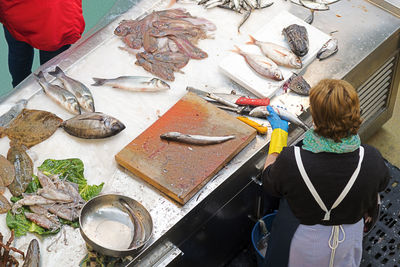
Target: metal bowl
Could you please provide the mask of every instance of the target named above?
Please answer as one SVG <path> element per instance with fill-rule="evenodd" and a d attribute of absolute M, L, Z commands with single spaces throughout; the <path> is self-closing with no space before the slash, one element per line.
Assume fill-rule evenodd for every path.
<path fill-rule="evenodd" d="M 79 219 L 81 235 L 89 246 L 102 254 L 115 257 L 121 257 L 137 253 L 148 241 L 151 237 L 153 229 L 153 224 L 152 219 L 148 211 L 138 202 L 131 198 L 122 195 L 112 194 L 108 194 L 98 196 L 88 201 L 82 208 Z"/>

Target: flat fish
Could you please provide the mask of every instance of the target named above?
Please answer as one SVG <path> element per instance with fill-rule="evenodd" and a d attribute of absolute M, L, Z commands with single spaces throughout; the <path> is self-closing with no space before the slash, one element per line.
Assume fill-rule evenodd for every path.
<path fill-rule="evenodd" d="M 65 131 L 71 135 L 81 138 L 90 139 L 96 139 L 109 137 L 117 134 L 125 129 L 125 125 L 115 118 L 111 116 L 98 112 L 92 113 L 87 113 L 76 116 L 70 119 L 63 122 L 62 126 Z"/>
<path fill-rule="evenodd" d="M 239 48 L 240 47 L 235 46 L 236 50 L 231 50 L 236 53 L 237 53 L 242 56 L 243 56 L 247 64 L 256 72 L 263 77 L 275 80 L 280 81 L 284 79 L 281 71 L 277 65 L 270 59 L 264 56 L 259 55 L 255 54 L 250 54 L 243 51 Z"/>
<path fill-rule="evenodd" d="M 251 40 L 245 44 L 252 44 L 256 45 L 261 49 L 262 53 L 273 61 L 278 65 L 284 66 L 286 67 L 299 69 L 302 68 L 302 62 L 300 58 L 288 49 L 279 45 L 269 42 L 264 42 L 256 40 L 253 36 L 249 35 Z"/>
<path fill-rule="evenodd" d="M 289 46 L 294 53 L 298 56 L 301 57 L 305 56 L 308 52 L 309 48 L 309 41 L 307 31 L 305 27 L 300 25 L 294 24 L 292 24 L 285 28 L 284 28 L 282 32 L 288 42 Z"/>
<path fill-rule="evenodd" d="M 9 161 L 2 155 L 0 155 L 0 187 L 8 186 L 9 185 L 14 181 L 15 177 L 15 169 L 13 164 Z"/>
<path fill-rule="evenodd" d="M 317 55 L 316 57 L 320 60 L 326 59 L 334 54 L 338 51 L 338 40 L 335 38 L 331 38 L 333 39 L 328 40 L 317 53 Z"/>
<path fill-rule="evenodd" d="M 303 95 L 309 95 L 309 92 L 311 87 L 303 77 L 304 76 L 299 76 L 295 75 L 294 77 L 289 78 L 288 82 L 288 88 L 298 94 Z"/>
<path fill-rule="evenodd" d="M 0 116 L 0 127 L 7 127 L 9 123 L 11 123 L 21 112 L 26 106 L 28 101 L 26 99 L 22 99 L 18 101 L 17 101 L 14 106 L 10 108 L 7 112 Z"/>
<path fill-rule="evenodd" d="M 63 120 L 54 114 L 50 112 L 39 110 L 24 109 L 18 116 L 18 117 L 11 122 L 7 128 L 3 130 L 3 133 L 7 135 L 10 140 L 14 140 L 23 145 L 29 148 L 49 138 L 58 128 L 61 124 Z"/>
<path fill-rule="evenodd" d="M 65 89 L 57 85 L 53 85 L 46 81 L 46 80 L 41 70 L 38 74 L 34 74 L 34 76 L 43 89 L 46 94 L 47 95 L 57 103 L 70 112 L 74 114 L 80 114 L 81 112 L 79 103 L 75 96 L 72 93 Z"/>
<path fill-rule="evenodd" d="M 114 88 L 118 88 L 133 91 L 150 92 L 167 90 L 171 88 L 167 83 L 157 78 L 140 76 L 121 76 L 113 79 L 95 78 L 92 79 L 96 82 L 91 86 L 98 86 L 105 85 L 110 86 Z"/>
<path fill-rule="evenodd" d="M 36 239 L 32 239 L 29 245 L 25 258 L 24 262 L 22 266 L 23 267 L 39 267 L 40 265 L 40 249 L 38 241 Z"/>
<path fill-rule="evenodd" d="M 160 138 L 165 140 L 179 142 L 196 145 L 210 145 L 222 143 L 235 138 L 235 136 L 234 135 L 222 136 L 211 136 L 197 135 L 193 135 L 185 134 L 177 132 L 168 132 L 161 135 L 160 134 Z"/>
<path fill-rule="evenodd" d="M 82 108 L 89 112 L 94 112 L 95 110 L 94 102 L 92 94 L 90 90 L 82 83 L 81 82 L 71 78 L 66 75 L 62 70 L 62 69 L 57 66 L 56 67 L 54 72 L 49 72 L 49 74 L 55 77 L 61 81 L 66 89 L 74 95 L 78 101 L 81 108 Z"/>
<path fill-rule="evenodd" d="M 14 165 L 15 171 L 15 179 L 8 187 L 11 193 L 15 196 L 20 196 L 26 189 L 28 185 L 32 180 L 33 170 L 33 165 L 32 161 L 28 155 L 24 146 L 11 142 L 10 147 L 7 154 L 7 159 Z"/>

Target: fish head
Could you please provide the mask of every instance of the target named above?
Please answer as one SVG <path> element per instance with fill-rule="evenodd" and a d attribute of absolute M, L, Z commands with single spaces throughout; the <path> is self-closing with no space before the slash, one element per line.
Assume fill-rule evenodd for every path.
<path fill-rule="evenodd" d="M 311 88 L 310 86 L 305 79 L 301 76 L 295 76 L 290 80 L 289 87 L 290 89 L 299 94 L 305 95 L 309 95 L 310 88 Z"/>
<path fill-rule="evenodd" d="M 337 39 L 333 38 L 332 38 L 322 46 L 322 47 L 317 53 L 317 58 L 320 59 L 324 59 L 334 54 L 338 51 L 338 43 Z"/>
<path fill-rule="evenodd" d="M 81 114 L 81 111 L 80 106 L 78 102 L 75 98 L 70 98 L 67 100 L 67 104 L 70 108 L 70 110 L 71 110 L 76 114 Z"/>
<path fill-rule="evenodd" d="M 161 88 L 170 89 L 170 88 L 169 84 L 168 84 L 160 79 L 154 78 L 150 81 L 151 83 L 154 87 Z"/>
<path fill-rule="evenodd" d="M 94 102 L 92 97 L 90 96 L 85 96 L 87 95 L 83 96 L 82 107 L 86 110 L 91 112 L 95 112 Z"/>
<path fill-rule="evenodd" d="M 104 123 L 105 127 L 111 129 L 112 132 L 115 133 L 115 134 L 120 132 L 126 128 L 124 124 L 118 120 L 112 117 L 107 117 L 104 121 Z"/>
<path fill-rule="evenodd" d="M 284 78 L 280 70 L 278 69 L 277 68 L 274 72 L 274 80 L 281 81 L 284 79 Z"/>
<path fill-rule="evenodd" d="M 294 67 L 298 69 L 302 68 L 302 62 L 300 58 L 296 56 L 294 56 L 293 58 L 292 56 L 291 63 Z"/>

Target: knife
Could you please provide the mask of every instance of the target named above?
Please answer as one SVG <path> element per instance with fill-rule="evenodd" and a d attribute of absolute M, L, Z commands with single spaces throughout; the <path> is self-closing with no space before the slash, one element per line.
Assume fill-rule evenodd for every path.
<path fill-rule="evenodd" d="M 258 98 L 251 98 L 240 95 L 229 94 L 219 93 L 212 93 L 211 92 L 212 96 L 216 96 L 226 100 L 237 105 L 246 106 L 246 105 L 255 106 L 268 106 L 270 102 L 270 99 L 268 98 L 256 99 Z M 206 97 L 210 97 L 206 94 L 210 94 L 210 93 L 191 87 L 187 87 L 187 90 L 195 93 L 201 96 Z"/>
<path fill-rule="evenodd" d="M 191 87 L 186 87 L 187 91 L 195 93 L 200 96 L 204 98 L 205 100 L 210 101 L 207 99 L 211 99 L 225 105 L 233 108 L 237 108 L 239 107 L 238 105 L 227 100 L 223 98 L 212 93 L 207 92 Z"/>
<path fill-rule="evenodd" d="M 262 134 L 266 134 L 268 131 L 268 127 L 266 127 L 248 118 L 243 116 L 238 116 L 237 119 L 256 129 L 258 133 Z"/>

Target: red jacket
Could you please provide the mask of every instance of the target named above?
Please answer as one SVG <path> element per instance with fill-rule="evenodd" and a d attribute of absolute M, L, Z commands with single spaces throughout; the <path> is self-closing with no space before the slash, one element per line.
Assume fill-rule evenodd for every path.
<path fill-rule="evenodd" d="M 82 12 L 82 0 L 0 0 L 0 20 L 15 39 L 25 42 L 38 49 L 46 51 L 54 51 L 67 44 L 73 44 L 80 38 L 84 30 L 85 24 Z"/>

